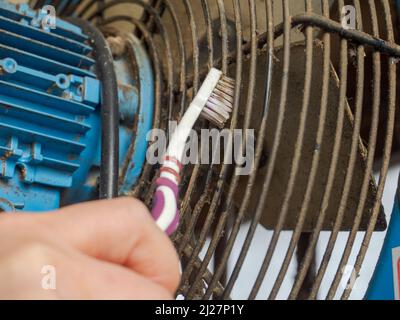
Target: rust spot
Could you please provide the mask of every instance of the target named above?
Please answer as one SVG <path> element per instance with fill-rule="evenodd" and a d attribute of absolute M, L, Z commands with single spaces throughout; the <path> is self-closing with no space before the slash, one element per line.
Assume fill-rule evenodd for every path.
<path fill-rule="evenodd" d="M 12 152 L 10 151 L 6 151 L 2 157 L 0 157 L 0 160 L 4 161 L 11 157 L 12 156 Z"/>
<path fill-rule="evenodd" d="M 21 175 L 23 179 L 25 179 L 27 175 L 27 171 L 25 167 L 23 166 L 21 166 L 20 169 Z"/>
<path fill-rule="evenodd" d="M 73 154 L 69 154 L 67 157 L 68 160 L 72 161 L 77 160 L 77 156 Z"/>
<path fill-rule="evenodd" d="M 121 56 L 125 53 L 126 49 L 126 42 L 121 36 L 117 36 L 113 37 L 114 36 L 109 36 L 107 39 L 107 41 L 111 49 L 114 58 L 117 58 Z"/>

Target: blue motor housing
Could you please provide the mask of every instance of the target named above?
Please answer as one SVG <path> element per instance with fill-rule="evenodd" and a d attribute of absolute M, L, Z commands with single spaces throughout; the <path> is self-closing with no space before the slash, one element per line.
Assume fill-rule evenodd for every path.
<path fill-rule="evenodd" d="M 91 55 L 92 50 L 87 37 L 81 29 L 57 18 L 55 29 L 48 28 L 42 23 L 46 13 L 31 10 L 27 5 L 16 6 L 0 1 L 0 207 L 1 211 L 30 211 L 37 212 L 53 210 L 61 206 L 96 198 L 100 164 L 101 132 L 100 112 L 101 108 L 101 81 L 96 77 L 95 61 Z M 140 42 L 130 35 L 129 45 L 136 59 L 133 65 L 127 57 L 122 56 L 115 61 L 119 88 L 120 120 L 120 166 L 128 169 L 121 178 L 121 193 L 131 190 L 140 175 L 147 147 L 146 134 L 151 129 L 153 104 L 153 80 L 151 64 Z"/>

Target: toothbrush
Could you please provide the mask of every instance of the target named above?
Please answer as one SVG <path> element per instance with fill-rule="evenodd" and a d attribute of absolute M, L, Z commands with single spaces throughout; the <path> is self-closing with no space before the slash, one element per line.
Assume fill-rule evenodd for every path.
<path fill-rule="evenodd" d="M 173 134 L 165 156 L 163 165 L 160 171 L 160 176 L 156 181 L 156 191 L 153 204 L 152 215 L 158 226 L 169 235 L 173 234 L 177 229 L 179 225 L 180 213 L 178 208 L 179 192 L 179 185 L 181 178 L 181 173 L 183 168 L 182 161 L 185 145 L 189 137 L 191 131 L 200 116 L 208 120 L 215 125 L 222 128 L 229 119 L 233 108 L 235 81 L 225 75 L 219 70 L 212 68 L 206 78 L 197 94 Z"/>

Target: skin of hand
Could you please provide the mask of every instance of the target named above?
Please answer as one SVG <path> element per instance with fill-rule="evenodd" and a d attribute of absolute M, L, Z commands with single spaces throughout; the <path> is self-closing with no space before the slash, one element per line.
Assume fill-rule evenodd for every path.
<path fill-rule="evenodd" d="M 41 214 L 0 214 L 0 299 L 111 299 L 168 300 L 173 298 L 180 280 L 179 261 L 175 250 L 170 240 L 154 223 L 148 210 L 140 201 L 130 198 L 123 198 L 115 200 L 91 202 L 64 208 L 51 213 Z M 55 286 L 51 288 L 43 286 L 43 269 L 47 265 L 55 268 Z"/>

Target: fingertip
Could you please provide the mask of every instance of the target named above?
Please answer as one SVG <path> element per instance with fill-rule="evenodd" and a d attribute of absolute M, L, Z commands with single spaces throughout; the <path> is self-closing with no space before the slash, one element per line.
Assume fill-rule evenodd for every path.
<path fill-rule="evenodd" d="M 154 280 L 168 290 L 170 293 L 175 294 L 177 291 L 180 284 L 181 278 L 181 271 L 180 262 L 174 248 L 173 251 L 165 261 L 165 264 L 163 268 L 163 272 L 158 274 L 158 277 L 154 278 Z"/>
<path fill-rule="evenodd" d="M 134 217 L 136 226 L 140 228 L 138 232 L 145 236 L 140 238 L 147 242 L 147 244 L 153 243 L 152 247 L 154 250 L 145 254 L 153 255 L 154 261 L 162 261 L 162 265 L 143 266 L 143 269 L 151 270 L 152 269 L 159 269 L 159 272 L 154 271 L 154 280 L 160 284 L 170 292 L 170 293 L 175 294 L 179 286 L 181 278 L 180 263 L 178 255 L 173 243 L 166 233 L 161 230 L 156 224 L 146 206 L 140 201 L 133 198 L 126 197 L 119 199 L 120 203 L 123 207 L 125 212 L 130 212 L 131 217 Z M 137 252 L 132 252 L 131 258 L 128 262 L 128 267 L 137 268 L 138 266 Z M 139 219 L 142 223 L 137 223 Z M 151 247 L 146 245 L 146 249 Z M 136 213 L 132 216 L 132 212 Z"/>
<path fill-rule="evenodd" d="M 143 202 L 139 200 L 132 197 L 122 197 L 114 200 L 108 201 L 108 205 L 110 205 L 112 201 L 113 210 L 114 214 L 118 214 L 126 223 L 140 233 L 145 232 L 156 232 L 160 230 L 157 228 L 149 210 Z"/>

